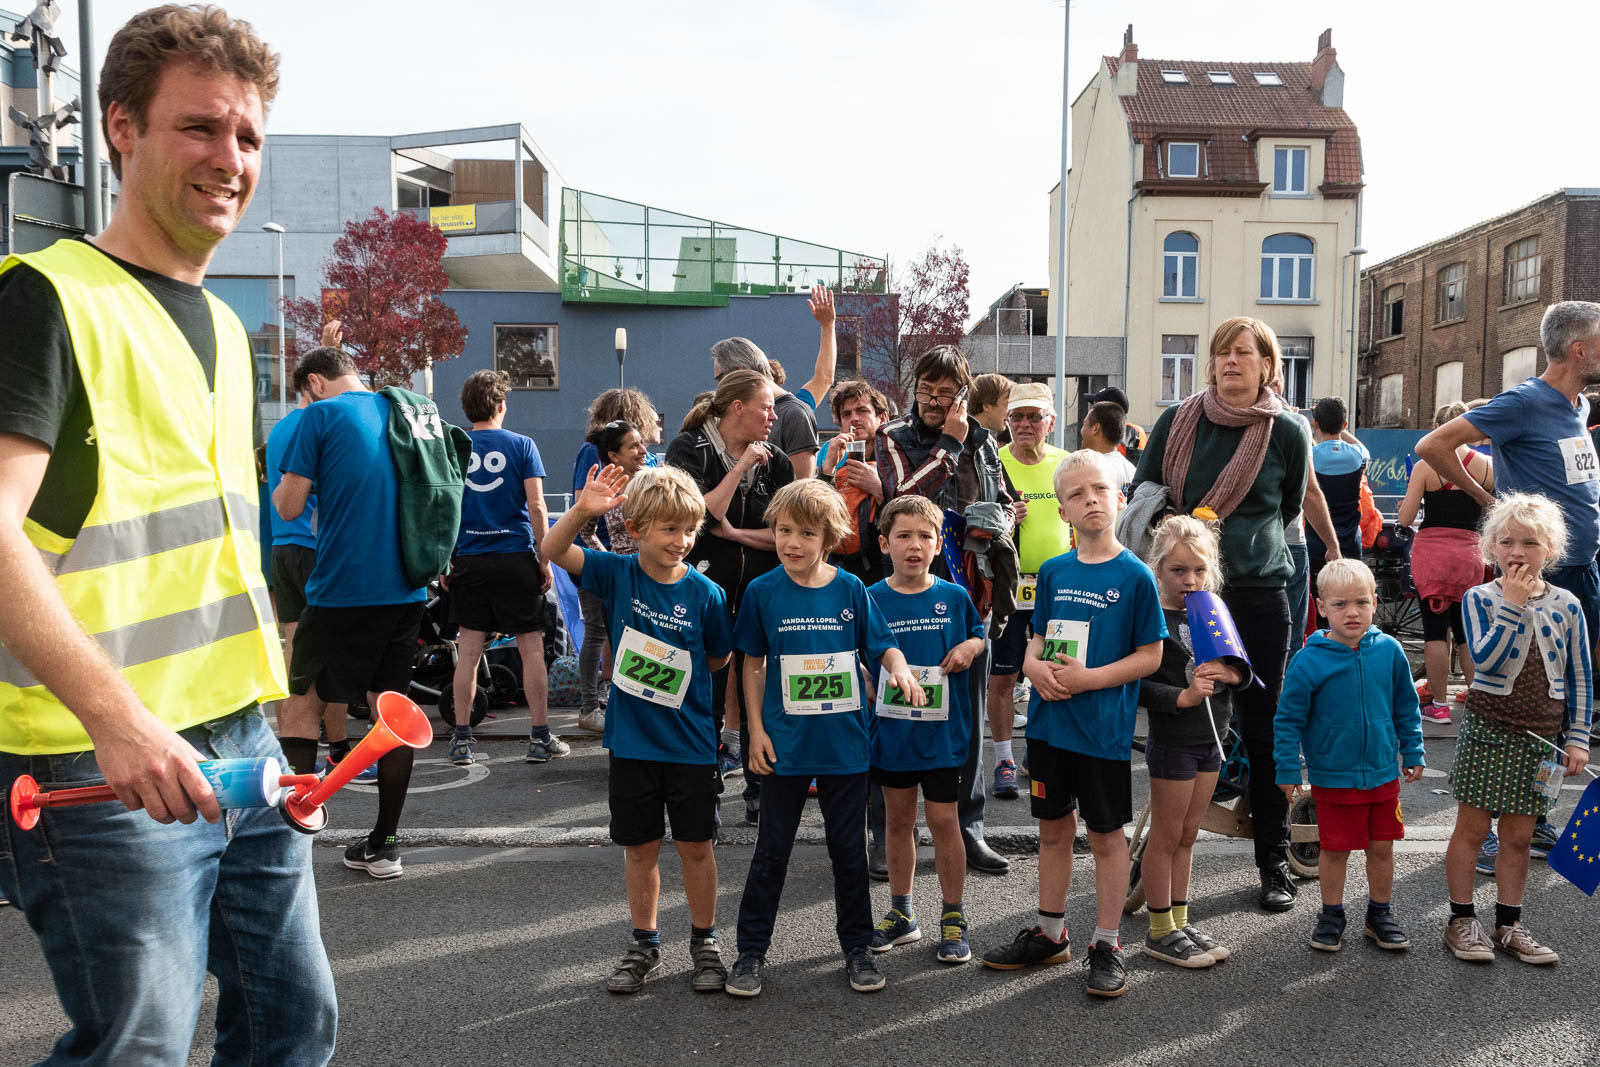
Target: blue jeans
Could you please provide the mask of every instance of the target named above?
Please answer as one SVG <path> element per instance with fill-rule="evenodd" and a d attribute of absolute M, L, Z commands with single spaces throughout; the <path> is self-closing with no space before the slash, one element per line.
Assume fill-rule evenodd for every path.
<path fill-rule="evenodd" d="M 1286 545 L 1294 568 L 1285 589 L 1288 597 L 1291 627 L 1289 637 L 1288 655 L 1291 659 L 1303 647 L 1310 593 L 1309 582 L 1309 558 L 1307 546 L 1302 543 Z"/>
<path fill-rule="evenodd" d="M 45 1064 L 168 1067 L 188 1061 L 208 970 L 219 982 L 214 1064 L 269 1067 L 322 1067 L 332 1056 L 338 1015 L 333 980 L 321 938 L 309 838 L 289 828 L 275 809 L 226 810 L 220 823 L 163 824 L 114 802 L 47 809 L 37 829 L 22 832 L 9 817 L 0 817 L 0 889 L 20 907 L 37 935 L 72 1029 L 58 1041 Z M 282 751 L 259 710 L 251 708 L 181 732 L 207 759 L 272 756 L 282 760 Z M 0 780 L 6 790 L 20 774 L 32 774 L 44 790 L 103 783 L 93 751 L 33 758 L 0 752 Z"/>

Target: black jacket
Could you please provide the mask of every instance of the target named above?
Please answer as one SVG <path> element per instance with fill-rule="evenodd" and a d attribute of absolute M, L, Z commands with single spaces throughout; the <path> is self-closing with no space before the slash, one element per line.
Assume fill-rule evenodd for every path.
<path fill-rule="evenodd" d="M 687 560 L 726 592 L 730 609 L 736 611 L 745 587 L 755 578 L 779 565 L 776 552 L 752 549 L 707 532 L 702 532 Z M 765 509 L 779 488 L 794 480 L 794 470 L 789 458 L 774 446 L 770 460 L 756 469 L 753 485 L 735 490 L 725 517 L 731 526 L 741 529 L 765 529 Z M 721 459 L 703 429 L 680 434 L 668 447 L 666 462 L 689 473 L 704 496 L 716 488 L 732 468 Z M 716 518 L 707 515 L 708 529 Z"/>

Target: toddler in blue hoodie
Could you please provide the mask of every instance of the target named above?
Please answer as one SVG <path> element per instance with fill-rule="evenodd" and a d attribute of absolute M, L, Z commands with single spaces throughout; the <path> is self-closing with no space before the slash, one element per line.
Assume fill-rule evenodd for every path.
<path fill-rule="evenodd" d="M 1379 948 L 1399 951 L 1410 943 L 1393 916 L 1390 901 L 1394 878 L 1393 842 L 1405 836 L 1399 795 L 1402 764 L 1406 782 L 1419 780 L 1425 764 L 1420 709 L 1408 661 L 1399 642 L 1371 625 L 1376 605 L 1374 577 L 1366 564 L 1344 558 L 1328 564 L 1317 577 L 1317 605 L 1330 627 L 1313 635 L 1292 661 L 1284 680 L 1274 724 L 1277 783 L 1290 798 L 1300 789 L 1299 755 L 1303 750 L 1316 808 L 1321 847 L 1319 869 L 1323 906 L 1310 941 L 1312 948 L 1332 952 L 1341 949 L 1346 921 L 1343 900 L 1349 852 L 1364 849 L 1369 890 L 1364 932 Z"/>

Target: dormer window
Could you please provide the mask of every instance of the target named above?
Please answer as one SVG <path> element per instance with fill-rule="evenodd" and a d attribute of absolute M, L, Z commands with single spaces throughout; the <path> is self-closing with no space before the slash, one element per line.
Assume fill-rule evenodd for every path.
<path fill-rule="evenodd" d="M 1163 81 L 1168 84 L 1188 84 L 1188 80 L 1186 75 L 1182 70 L 1168 69 L 1164 69 L 1160 71 Z"/>
<path fill-rule="evenodd" d="M 1196 142 L 1170 142 L 1167 146 L 1167 178 L 1199 178 L 1200 145 Z"/>
<path fill-rule="evenodd" d="M 1273 87 L 1279 87 L 1283 85 L 1281 78 L 1276 72 L 1266 71 L 1253 72 L 1253 76 L 1260 86 Z"/>
<path fill-rule="evenodd" d="M 1235 80 L 1231 72 L 1225 71 L 1212 71 L 1206 72 L 1211 83 L 1215 85 L 1232 85 L 1236 84 Z"/>

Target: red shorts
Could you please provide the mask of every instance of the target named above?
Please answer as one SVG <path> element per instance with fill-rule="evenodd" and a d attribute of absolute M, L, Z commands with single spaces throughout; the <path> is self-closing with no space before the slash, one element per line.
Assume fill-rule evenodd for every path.
<path fill-rule="evenodd" d="M 1371 842 L 1404 839 L 1404 823 L 1399 796 L 1401 783 L 1398 778 L 1392 782 L 1370 789 L 1312 787 L 1321 848 L 1337 852 L 1365 850 Z"/>

